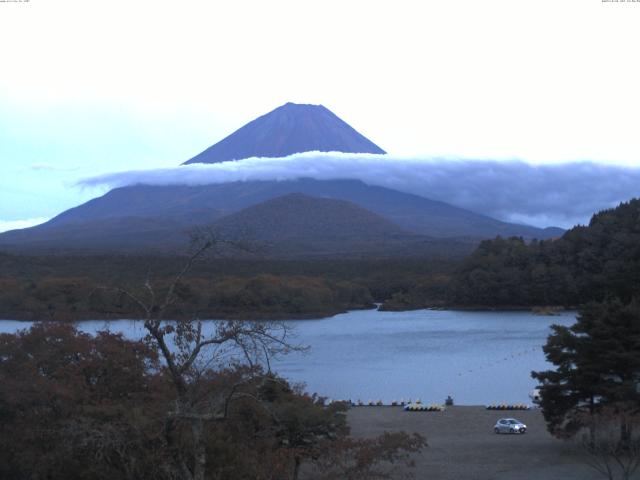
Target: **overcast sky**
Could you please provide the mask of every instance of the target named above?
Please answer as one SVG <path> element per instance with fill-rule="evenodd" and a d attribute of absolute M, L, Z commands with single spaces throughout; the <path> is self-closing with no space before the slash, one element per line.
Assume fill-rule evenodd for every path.
<path fill-rule="evenodd" d="M 26 3 L 0 2 L 0 165 L 0 230 L 48 218 L 105 190 L 75 187 L 77 180 L 110 172 L 176 166 L 252 119 L 286 102 L 322 103 L 392 155 L 432 158 L 455 158 L 508 161 L 519 158 L 533 164 L 584 161 L 640 168 L 640 66 L 637 60 L 640 41 L 640 2 L 611 3 L 598 0 L 475 0 L 398 2 L 354 1 L 102 1 L 32 0 Z"/>

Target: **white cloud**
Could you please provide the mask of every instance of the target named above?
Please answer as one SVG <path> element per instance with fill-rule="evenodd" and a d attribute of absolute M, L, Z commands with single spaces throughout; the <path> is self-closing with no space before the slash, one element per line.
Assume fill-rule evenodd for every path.
<path fill-rule="evenodd" d="M 594 212 L 640 195 L 640 168 L 581 162 L 537 165 L 519 161 L 470 160 L 384 155 L 308 152 L 281 158 L 256 158 L 213 164 L 196 164 L 170 168 L 121 172 L 103 175 L 82 180 L 78 184 L 85 187 L 119 187 L 138 184 L 157 185 L 202 185 L 241 181 L 272 180 L 280 181 L 307 178 L 322 180 L 339 179 L 358 179 L 368 184 L 391 188 L 441 201 L 504 220 L 530 223 L 539 226 L 555 226 L 569 227 L 577 223 L 585 223 Z"/>
<path fill-rule="evenodd" d="M 30 218 L 32 219 L 12 220 L 0 220 L 0 233 L 12 230 L 21 229 L 32 227 L 43 223 L 49 220 L 49 218 Z"/>

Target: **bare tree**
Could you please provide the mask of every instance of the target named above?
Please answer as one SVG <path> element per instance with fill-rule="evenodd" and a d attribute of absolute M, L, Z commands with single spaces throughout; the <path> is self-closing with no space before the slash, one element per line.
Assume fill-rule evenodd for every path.
<path fill-rule="evenodd" d="M 640 418 L 637 411 L 637 407 L 626 406 L 622 408 L 608 408 L 591 417 L 590 434 L 582 437 L 580 441 L 583 450 L 586 454 L 586 463 L 609 480 L 618 479 L 618 473 L 623 480 L 630 480 L 640 467 L 640 436 L 638 430 L 640 426 Z"/>
<path fill-rule="evenodd" d="M 290 331 L 284 322 L 218 321 L 206 333 L 201 321 L 181 315 L 182 319 L 168 321 L 165 315 L 174 308 L 178 299 L 177 291 L 185 276 L 195 263 L 210 255 L 219 255 L 230 249 L 245 249 L 245 245 L 223 239 L 208 231 L 199 231 L 194 237 L 191 251 L 183 267 L 168 285 L 159 290 L 148 276 L 140 293 L 120 287 L 120 292 L 137 304 L 144 314 L 144 326 L 147 332 L 146 340 L 159 352 L 175 394 L 175 400 L 165 418 L 164 436 L 174 459 L 175 471 L 171 474 L 184 480 L 204 480 L 207 462 L 206 439 L 206 427 L 212 422 L 225 421 L 230 403 L 235 397 L 251 395 L 241 388 L 243 384 L 255 383 L 256 377 L 263 372 L 270 373 L 270 359 L 277 355 L 304 348 L 290 343 Z M 245 365 L 243 377 L 236 384 L 217 389 L 205 388 L 207 376 L 226 367 Z M 179 433 L 184 432 L 185 426 L 190 435 L 188 448 L 180 448 Z M 273 375 L 261 375 L 263 381 L 273 381 Z"/>

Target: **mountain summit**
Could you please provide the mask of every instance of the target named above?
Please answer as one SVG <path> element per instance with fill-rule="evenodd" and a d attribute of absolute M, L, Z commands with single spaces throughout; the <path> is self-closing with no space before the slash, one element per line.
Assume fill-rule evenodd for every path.
<path fill-rule="evenodd" d="M 250 122 L 233 133 L 189 160 L 184 164 L 201 163 L 215 163 L 232 160 L 239 160 L 251 157 L 282 157 L 297 153 L 310 151 L 384 154 L 386 152 L 365 137 L 322 105 L 298 104 L 288 103 Z"/>

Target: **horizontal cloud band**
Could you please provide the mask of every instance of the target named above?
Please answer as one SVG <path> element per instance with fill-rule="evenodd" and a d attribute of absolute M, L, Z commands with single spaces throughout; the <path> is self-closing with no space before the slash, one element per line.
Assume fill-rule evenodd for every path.
<path fill-rule="evenodd" d="M 462 160 L 422 157 L 402 157 L 385 155 L 307 152 L 280 158 L 255 158 L 212 164 L 194 164 L 170 168 L 112 173 L 81 180 L 78 185 L 89 187 L 104 186 L 113 188 L 139 184 L 154 185 L 201 185 L 242 181 L 273 180 L 280 181 L 310 178 L 321 180 L 342 179 L 358 179 L 368 184 L 390 188 L 445 202 L 504 220 L 543 226 L 554 225 L 568 227 L 577 223 L 585 223 L 594 212 L 640 195 L 640 168 L 608 165 L 590 162 L 535 165 L 519 161 Z"/>

